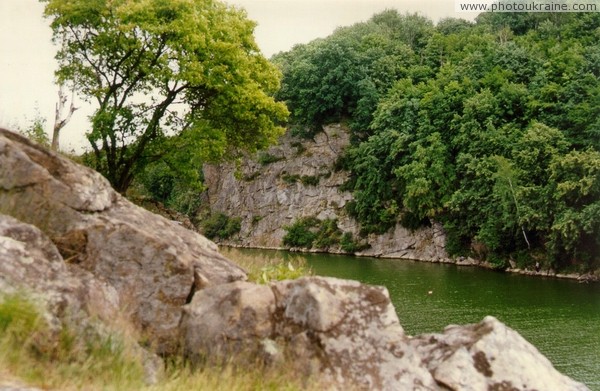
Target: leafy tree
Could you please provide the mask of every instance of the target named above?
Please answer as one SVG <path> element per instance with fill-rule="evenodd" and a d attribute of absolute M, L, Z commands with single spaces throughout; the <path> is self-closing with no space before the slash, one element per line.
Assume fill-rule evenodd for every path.
<path fill-rule="evenodd" d="M 95 103 L 96 109 L 92 117 L 92 130 L 86 134 L 94 153 L 94 166 L 108 178 L 116 189 L 124 193 L 136 174 L 150 161 L 159 160 L 167 154 L 173 138 L 185 138 L 209 144 L 213 154 L 202 156 L 206 148 L 192 151 L 205 159 L 233 154 L 240 148 L 255 150 L 275 141 L 283 130 L 278 124 L 287 118 L 285 105 L 276 102 L 272 97 L 279 87 L 279 73 L 260 53 L 252 37 L 254 23 L 248 20 L 244 12 L 216 0 L 96 0 L 43 0 L 46 4 L 45 15 L 52 19 L 53 39 L 59 43 L 57 75 L 60 83 L 68 84 L 87 100 Z"/>
<path fill-rule="evenodd" d="M 354 200 L 347 204 L 348 213 L 361 222 L 361 233 L 384 232 L 399 222 L 413 229 L 435 219 L 443 224 L 448 235 L 447 250 L 453 254 L 476 253 L 502 268 L 508 259 L 546 256 L 545 262 L 557 268 L 575 267 L 584 270 L 600 267 L 600 220 L 598 155 L 600 148 L 600 53 L 597 42 L 600 37 L 600 14 L 482 14 L 474 24 L 451 19 L 440 21 L 436 27 L 418 17 L 385 10 L 367 22 L 338 30 L 331 36 L 282 54 L 285 97 L 295 110 L 294 121 L 305 123 L 324 117 L 311 117 L 311 113 L 331 109 L 350 124 L 354 136 L 343 160 L 352 177 L 342 188 L 353 192 Z M 330 76 L 338 70 L 317 59 L 315 47 L 343 47 L 348 78 L 339 84 Z M 330 93 L 335 106 L 313 99 L 300 100 L 318 91 Z M 349 94 L 348 83 L 356 89 Z"/>

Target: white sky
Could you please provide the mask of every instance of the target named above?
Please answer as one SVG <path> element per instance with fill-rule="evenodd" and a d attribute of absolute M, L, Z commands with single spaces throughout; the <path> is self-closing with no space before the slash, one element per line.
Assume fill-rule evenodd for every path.
<path fill-rule="evenodd" d="M 49 134 L 54 121 L 54 112 L 58 90 L 54 83 L 54 71 L 56 67 L 49 23 L 42 15 L 44 5 L 37 0 L 0 0 L 0 126 L 11 128 L 26 128 L 38 114 L 47 120 L 46 127 Z M 374 13 L 393 7 L 401 12 L 418 12 L 436 21 L 444 17 L 474 17 L 469 14 L 455 14 L 454 9 L 454 0 L 231 0 L 227 2 L 247 9 L 249 18 L 258 22 L 255 32 L 256 40 L 266 57 L 278 52 L 288 50 L 295 44 L 308 42 L 316 38 L 330 35 L 338 26 L 346 26 L 369 19 Z M 84 135 L 89 126 L 87 120 L 92 110 L 88 107 L 83 107 L 75 113 L 71 122 L 64 128 L 61 137 L 62 150 L 79 149 L 87 145 Z M 78 106 L 84 104 L 80 100 Z"/>

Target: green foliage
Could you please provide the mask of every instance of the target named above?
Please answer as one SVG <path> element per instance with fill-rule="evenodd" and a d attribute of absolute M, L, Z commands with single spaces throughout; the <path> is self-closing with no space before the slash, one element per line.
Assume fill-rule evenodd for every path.
<path fill-rule="evenodd" d="M 315 176 L 302 176 L 295 174 L 283 174 L 281 177 L 284 182 L 291 184 L 298 182 L 298 181 L 302 183 L 303 185 L 308 186 L 316 186 L 318 185 L 320 181 L 320 177 L 319 175 Z"/>
<path fill-rule="evenodd" d="M 443 223 L 447 234 L 447 249 L 453 255 L 477 254 L 502 269 L 509 258 L 531 256 L 553 267 L 586 270 L 600 266 L 600 226 L 597 160 L 600 146 L 600 52 L 597 44 L 600 28 L 600 14 L 482 14 L 475 23 L 446 19 L 435 25 L 421 17 L 386 11 L 361 24 L 339 29 L 329 37 L 299 46 L 274 58 L 283 71 L 283 84 L 279 96 L 289 104 L 295 123 L 315 129 L 327 121 L 343 119 L 353 127 L 352 145 L 338 164 L 352 174 L 341 190 L 353 191 L 354 199 L 345 209 L 361 223 L 361 235 L 385 232 L 398 222 L 415 229 L 434 220 Z M 334 65 L 335 55 L 343 59 Z"/>
<path fill-rule="evenodd" d="M 283 227 L 287 232 L 283 239 L 283 244 L 286 246 L 304 248 L 311 248 L 317 236 L 316 233 L 316 227 L 320 224 L 318 219 L 311 217 L 306 217 L 299 219 L 290 226 Z"/>
<path fill-rule="evenodd" d="M 42 118 L 38 111 L 35 117 L 27 128 L 21 131 L 22 134 L 29 139 L 39 144 L 48 148 L 50 147 L 50 140 L 45 130 L 46 123 L 46 119 Z"/>
<path fill-rule="evenodd" d="M 352 128 L 359 132 L 366 131 L 379 98 L 393 83 L 397 78 L 408 75 L 418 61 L 417 52 L 422 49 L 433 30 L 432 22 L 418 15 L 401 15 L 395 11 L 390 10 L 373 17 L 370 21 L 356 25 L 350 28 L 340 28 L 328 39 L 314 41 L 306 45 L 298 45 L 290 52 L 277 55 L 274 60 L 282 69 L 284 76 L 282 87 L 277 96 L 286 101 L 291 111 L 294 122 L 310 135 L 320 130 L 323 124 L 352 116 Z"/>
<path fill-rule="evenodd" d="M 184 165 L 180 165 L 170 159 L 163 159 L 163 160 L 146 165 L 144 171 L 137 175 L 136 183 L 140 184 L 142 188 L 142 193 L 146 193 L 154 200 L 162 203 L 167 207 L 189 216 L 194 217 L 195 213 L 200 206 L 200 194 L 204 188 L 202 184 L 202 172 L 198 169 L 193 169 Z"/>
<path fill-rule="evenodd" d="M 46 3 L 45 14 L 51 21 L 54 41 L 58 44 L 58 81 L 71 87 L 87 100 L 95 104 L 91 131 L 86 135 L 93 150 L 93 166 L 106 176 L 117 190 L 124 192 L 147 163 L 159 160 L 168 154 L 181 152 L 173 146 L 181 146 L 193 160 L 209 160 L 235 156 L 241 150 L 255 151 L 275 142 L 284 131 L 280 125 L 289 115 L 285 105 L 274 100 L 273 96 L 279 87 L 280 73 L 261 54 L 252 36 L 255 23 L 247 19 L 244 11 L 217 0 L 172 0 L 167 2 L 126 0 L 90 2 L 86 0 L 41 0 Z"/>
<path fill-rule="evenodd" d="M 356 240 L 351 232 L 345 232 L 342 236 L 340 240 L 340 247 L 344 252 L 354 254 L 366 250 L 371 246 L 367 243 Z"/>
<path fill-rule="evenodd" d="M 366 243 L 354 240 L 352 233 L 348 232 L 343 233 L 337 225 L 337 219 L 331 219 L 319 220 L 314 217 L 306 217 L 297 220 L 290 226 L 284 227 L 287 232 L 283 239 L 283 244 L 286 246 L 308 249 L 315 248 L 313 249 L 325 250 L 340 247 L 344 252 L 351 253 L 361 252 L 370 246 Z"/>
<path fill-rule="evenodd" d="M 236 234 L 241 230 L 241 218 L 238 217 L 232 218 L 221 212 L 217 212 L 208 217 L 207 219 L 201 222 L 202 232 L 208 239 L 227 239 Z"/>
<path fill-rule="evenodd" d="M 303 154 L 306 150 L 306 148 L 303 143 L 298 141 L 295 141 L 291 143 L 292 148 L 296 148 L 296 156 L 299 156 Z"/>
<path fill-rule="evenodd" d="M 300 175 L 294 174 L 283 174 L 281 177 L 283 181 L 289 184 L 293 184 L 300 180 Z"/>
<path fill-rule="evenodd" d="M 267 152 L 260 152 L 258 155 L 257 160 L 262 166 L 266 165 L 284 160 L 285 160 L 285 156 L 279 156 L 271 154 Z"/>
<path fill-rule="evenodd" d="M 339 244 L 342 233 L 340 229 L 338 228 L 336 219 L 325 219 L 320 222 L 319 226 L 313 246 L 320 249 L 327 249 L 336 245 Z"/>
<path fill-rule="evenodd" d="M 316 186 L 319 184 L 320 180 L 320 176 L 301 176 L 300 179 L 301 183 L 306 186 Z"/>

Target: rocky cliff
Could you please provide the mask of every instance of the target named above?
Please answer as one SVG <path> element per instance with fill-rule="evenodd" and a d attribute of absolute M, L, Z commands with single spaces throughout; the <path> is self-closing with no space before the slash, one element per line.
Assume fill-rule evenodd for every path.
<path fill-rule="evenodd" d="M 44 335 L 45 339 L 61 338 L 61 330 L 67 327 L 82 334 L 82 338 L 105 333 L 106 328 L 133 327 L 144 347 L 137 346 L 150 382 L 160 381 L 160 361 L 154 353 L 174 357 L 182 353 L 192 362 L 223 359 L 241 353 L 267 363 L 289 360 L 298 372 L 322 379 L 332 389 L 411 390 L 587 390 L 586 386 L 558 373 L 547 359 L 517 333 L 490 316 L 477 325 L 450 327 L 440 334 L 412 337 L 405 335 L 385 288 L 330 278 L 310 277 L 261 285 L 246 282 L 246 272 L 220 254 L 215 244 L 180 225 L 135 206 L 117 194 L 99 174 L 50 151 L 46 150 L 11 132 L 0 129 L 0 304 L 11 293 L 34 298 L 44 310 L 44 320 L 55 333 Z M 13 389 L 14 382 L 4 383 L 2 376 L 11 374 L 0 370 L 0 388 Z"/>
<path fill-rule="evenodd" d="M 208 188 L 206 196 L 211 211 L 224 213 L 232 217 L 241 217 L 241 232 L 221 243 L 237 246 L 265 248 L 283 248 L 282 240 L 286 232 L 284 227 L 289 226 L 299 219 L 307 217 L 315 217 L 320 220 L 335 219 L 340 232 L 350 232 L 356 239 L 360 229 L 358 223 L 347 214 L 344 206 L 353 199 L 350 192 L 339 190 L 350 174 L 336 169 L 336 162 L 349 143 L 349 132 L 341 125 L 329 125 L 312 139 L 308 140 L 293 137 L 288 133 L 280 140 L 279 144 L 253 158 L 244 159 L 239 165 L 225 164 L 214 166 L 207 165 L 204 169 L 205 183 Z M 411 231 L 399 225 L 384 235 L 370 235 L 363 240 L 369 245 L 367 249 L 358 252 L 359 255 L 434 261 L 449 261 L 445 249 L 445 238 L 442 226 L 434 223 L 432 227 Z M 324 250 L 331 252 L 342 252 L 340 246 L 333 246 Z"/>

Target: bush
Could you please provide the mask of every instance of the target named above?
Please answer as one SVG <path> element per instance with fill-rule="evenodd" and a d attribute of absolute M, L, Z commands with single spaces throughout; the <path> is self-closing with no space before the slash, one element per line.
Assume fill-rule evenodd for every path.
<path fill-rule="evenodd" d="M 282 180 L 287 183 L 292 184 L 296 183 L 299 179 L 300 181 L 300 176 L 295 174 L 285 174 L 281 176 Z"/>
<path fill-rule="evenodd" d="M 290 226 L 283 227 L 287 230 L 287 234 L 283 237 L 283 244 L 292 247 L 309 248 L 308 249 L 312 248 L 313 243 L 317 236 L 316 233 L 316 228 L 319 224 L 319 220 L 313 217 L 306 217 L 298 220 Z"/>
<path fill-rule="evenodd" d="M 319 184 L 320 178 L 319 176 L 302 176 L 300 179 L 303 185 L 308 186 L 316 186 Z"/>
<path fill-rule="evenodd" d="M 202 223 L 202 227 L 203 233 L 207 238 L 212 239 L 218 238 L 221 239 L 227 239 L 236 234 L 241 230 L 241 217 L 232 218 L 221 212 L 219 212 L 212 215 Z"/>
<path fill-rule="evenodd" d="M 306 217 L 298 220 L 290 226 L 285 227 L 287 233 L 283 239 L 283 245 L 308 249 L 314 248 L 319 249 L 327 249 L 338 246 L 345 252 L 350 253 L 360 252 L 370 247 L 367 242 L 355 241 L 351 232 L 342 233 L 337 224 L 337 219 L 326 219 L 321 221 L 314 217 Z"/>
<path fill-rule="evenodd" d="M 320 222 L 320 226 L 316 235 L 316 239 L 314 243 L 314 247 L 322 249 L 326 249 L 333 246 L 339 244 L 342 233 L 341 232 L 337 225 L 337 219 L 327 219 Z"/>
<path fill-rule="evenodd" d="M 266 165 L 277 162 L 283 160 L 285 160 L 285 158 L 286 157 L 273 155 L 267 152 L 263 152 L 258 155 L 257 161 L 262 165 Z"/>
<path fill-rule="evenodd" d="M 353 234 L 350 232 L 345 232 L 342 236 L 340 242 L 340 246 L 343 251 L 349 253 L 355 253 L 360 252 L 369 248 L 371 246 L 365 242 L 361 242 L 354 240 Z"/>

